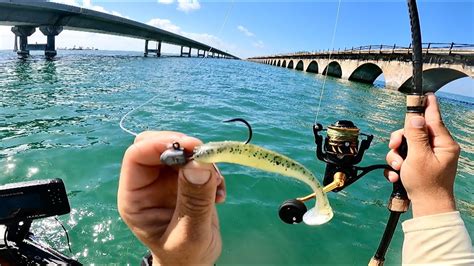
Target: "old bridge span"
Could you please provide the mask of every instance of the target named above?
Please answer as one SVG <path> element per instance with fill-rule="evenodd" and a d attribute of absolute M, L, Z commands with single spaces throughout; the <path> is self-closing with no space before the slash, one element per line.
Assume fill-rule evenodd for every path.
<path fill-rule="evenodd" d="M 411 80 L 412 74 L 412 56 L 410 47 L 404 47 L 381 45 L 372 45 L 348 49 L 308 53 L 307 52 L 256 57 L 247 60 L 286 68 L 332 76 L 349 80 L 372 84 L 383 73 L 386 87 L 404 92 L 412 86 Z M 434 43 L 428 43 L 423 45 L 424 58 L 423 67 L 424 90 L 434 92 L 451 81 L 464 77 L 474 78 L 474 45 L 450 43 L 446 44 Z"/>

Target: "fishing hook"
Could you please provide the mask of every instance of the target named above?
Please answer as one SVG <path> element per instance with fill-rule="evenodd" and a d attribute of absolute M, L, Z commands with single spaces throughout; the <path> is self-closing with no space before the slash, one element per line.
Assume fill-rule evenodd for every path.
<path fill-rule="evenodd" d="M 251 125 L 245 120 L 241 118 L 236 118 L 232 119 L 223 121 L 224 123 L 235 122 L 241 122 L 245 124 L 247 126 L 249 134 L 247 140 L 243 143 L 247 144 L 251 141 L 253 133 L 252 130 Z"/>

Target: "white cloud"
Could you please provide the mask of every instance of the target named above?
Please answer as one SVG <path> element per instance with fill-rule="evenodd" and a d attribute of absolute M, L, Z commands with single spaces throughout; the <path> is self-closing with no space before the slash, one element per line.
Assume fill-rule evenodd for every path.
<path fill-rule="evenodd" d="M 236 46 L 225 42 L 219 38 L 213 35 L 206 33 L 195 33 L 182 31 L 180 27 L 172 23 L 170 20 L 166 19 L 155 18 L 147 22 L 147 24 L 165 30 L 175 33 L 200 42 L 219 49 L 223 51 L 227 51 L 231 52 L 236 50 Z"/>
<path fill-rule="evenodd" d="M 177 0 L 178 2 L 178 10 L 180 10 L 186 12 L 186 13 L 195 10 L 200 9 L 200 4 L 198 0 Z"/>
<path fill-rule="evenodd" d="M 171 4 L 175 1 L 173 0 L 158 0 L 158 3 L 165 4 Z"/>
<path fill-rule="evenodd" d="M 247 36 L 249 37 L 253 37 L 255 36 L 254 33 L 250 32 L 248 29 L 241 25 L 240 25 L 236 28 Z"/>
<path fill-rule="evenodd" d="M 177 0 L 178 5 L 177 9 L 181 11 L 188 12 L 195 10 L 200 9 L 200 4 L 198 0 Z M 172 4 L 176 1 L 172 0 L 157 0 L 158 3 L 167 5 Z"/>
<path fill-rule="evenodd" d="M 166 19 L 155 18 L 147 22 L 146 24 L 168 31 L 178 34 L 181 34 L 181 31 L 179 26 L 173 24 L 170 20 Z"/>
<path fill-rule="evenodd" d="M 253 43 L 253 46 L 257 48 L 264 48 L 264 44 L 262 40 L 260 40 L 258 41 Z"/>

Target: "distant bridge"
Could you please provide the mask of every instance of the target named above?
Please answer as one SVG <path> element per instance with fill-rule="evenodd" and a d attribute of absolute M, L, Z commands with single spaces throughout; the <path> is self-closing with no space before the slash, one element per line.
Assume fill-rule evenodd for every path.
<path fill-rule="evenodd" d="M 247 60 L 261 63 L 309 72 L 322 74 L 365 83 L 371 84 L 383 73 L 385 80 L 386 87 L 404 92 L 408 91 L 412 86 L 411 78 L 412 74 L 412 56 L 411 47 L 401 47 L 394 45 L 369 45 L 349 49 L 328 51 L 305 52 L 267 56 L 253 57 Z M 423 47 L 423 84 L 424 90 L 434 92 L 451 81 L 464 77 L 474 78 L 474 45 L 470 44 L 440 43 L 425 43 Z"/>
<path fill-rule="evenodd" d="M 161 57 L 161 42 L 181 46 L 181 56 L 186 56 L 191 57 L 192 49 L 197 49 L 197 57 L 212 57 L 238 59 L 238 57 L 213 47 L 179 35 L 148 25 L 117 16 L 103 13 L 83 8 L 61 4 L 41 1 L 0 0 L 0 25 L 12 25 L 12 31 L 15 35 L 15 48 L 20 56 L 28 56 L 30 50 L 43 49 L 47 57 L 52 57 L 56 55 L 55 44 L 55 36 L 59 35 L 63 29 L 68 29 L 80 31 L 95 32 L 141 39 L 145 39 L 145 44 L 144 55 L 146 56 L 150 53 Z M 28 37 L 35 32 L 37 26 L 46 37 L 47 35 L 47 44 L 39 45 L 28 45 Z M 149 41 L 157 41 L 156 49 L 149 49 L 148 46 Z M 18 37 L 20 41 L 19 46 L 17 41 Z"/>

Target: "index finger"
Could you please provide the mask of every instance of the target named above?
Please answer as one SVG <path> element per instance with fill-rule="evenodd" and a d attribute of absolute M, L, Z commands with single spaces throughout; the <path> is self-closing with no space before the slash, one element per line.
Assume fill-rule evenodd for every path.
<path fill-rule="evenodd" d="M 395 150 L 401 145 L 403 136 L 404 129 L 399 129 L 399 130 L 392 132 L 391 135 L 388 147 Z"/>

